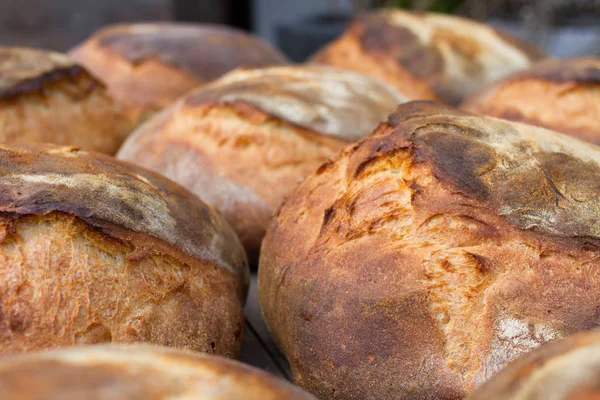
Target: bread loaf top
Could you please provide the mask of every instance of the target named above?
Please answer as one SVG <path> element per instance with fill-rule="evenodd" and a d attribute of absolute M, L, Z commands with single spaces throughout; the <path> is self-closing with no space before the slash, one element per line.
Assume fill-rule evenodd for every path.
<path fill-rule="evenodd" d="M 47 145 L 20 145 L 10 146 L 0 145 L 0 212 L 17 215 L 28 214 L 45 214 L 56 211 L 73 215 L 110 236 L 135 244 L 140 255 L 152 251 L 165 252 L 183 260 L 211 262 L 238 276 L 246 285 L 248 281 L 248 268 L 244 251 L 234 232 L 221 215 L 194 195 L 175 183 L 142 168 L 100 154 L 85 152 L 73 147 L 62 147 Z"/>

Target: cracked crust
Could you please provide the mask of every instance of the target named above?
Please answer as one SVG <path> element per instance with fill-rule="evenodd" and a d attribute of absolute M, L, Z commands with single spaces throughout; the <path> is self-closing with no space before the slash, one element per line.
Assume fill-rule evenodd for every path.
<path fill-rule="evenodd" d="M 469 114 L 427 102 L 406 103 L 370 136 L 344 149 L 339 158 L 308 177 L 283 205 L 263 241 L 259 272 L 259 300 L 270 331 L 289 360 L 296 382 L 321 398 L 410 399 L 460 399 L 514 358 L 548 341 L 595 326 L 600 295 L 594 288 L 598 283 L 600 231 L 597 218 L 600 206 L 594 182 L 600 183 L 600 150 L 569 137 L 539 128 Z"/>
<path fill-rule="evenodd" d="M 526 400 L 543 399 L 568 400 L 572 399 L 591 400 L 598 398 L 600 394 L 600 332 L 596 330 L 576 334 L 555 342 L 546 344 L 514 361 L 483 385 L 468 398 L 472 400 Z"/>
<path fill-rule="evenodd" d="M 23 145 L 10 147 L 2 145 L 0 151 L 0 273 L 5 284 L 0 289 L 0 353 L 9 353 L 76 344 L 104 342 L 148 342 L 233 356 L 240 350 L 243 319 L 242 310 L 249 277 L 248 266 L 243 249 L 233 231 L 220 214 L 181 187 L 150 171 L 100 155 L 63 147 Z"/>
<path fill-rule="evenodd" d="M 5 358 L 0 362 L 0 391 L 5 399 L 52 399 L 73 400 L 85 398 L 100 400 L 129 400 L 144 399 L 148 400 L 181 399 L 228 400 L 277 400 L 281 399 L 300 400 L 310 400 L 315 398 L 292 385 L 263 371 L 223 358 L 163 348 L 154 346 L 97 346 L 48 352 Z"/>
<path fill-rule="evenodd" d="M 91 150 L 114 154 L 122 142 L 132 129 L 132 124 L 123 112 L 107 94 L 104 86 L 73 60 L 62 54 L 25 48 L 0 47 L 0 141 L 7 143 L 29 143 L 49 142 L 61 145 L 76 145 Z"/>
<path fill-rule="evenodd" d="M 392 84 L 415 99 L 441 99 L 450 104 L 455 104 L 484 85 L 510 73 L 527 67 L 534 61 L 545 57 L 544 53 L 530 45 L 488 26 L 459 17 L 430 13 L 416 13 L 387 9 L 364 14 L 356 19 L 344 35 L 317 53 L 313 58 L 313 62 L 357 70 L 364 73 L 376 76 Z"/>
<path fill-rule="evenodd" d="M 270 217 L 286 195 L 290 193 L 303 178 L 332 156 L 349 141 L 361 138 L 392 111 L 396 104 L 406 101 L 406 97 L 376 80 L 363 75 L 330 67 L 308 66 L 296 66 L 234 71 L 215 82 L 193 92 L 138 129 L 120 150 L 118 157 L 139 164 L 163 174 L 180 183 L 219 209 L 233 226 L 247 249 L 251 261 L 257 260 L 260 244 Z"/>
<path fill-rule="evenodd" d="M 566 133 L 600 145 L 600 58 L 582 57 L 567 59 L 552 59 L 538 63 L 526 70 L 508 76 L 502 80 L 489 86 L 465 101 L 460 107 L 467 111 L 535 125 Z"/>
<path fill-rule="evenodd" d="M 102 29 L 69 53 L 104 81 L 113 95 L 126 107 L 134 118 L 143 118 L 167 106 L 189 91 L 204 83 L 211 81 L 238 67 L 254 68 L 288 63 L 287 59 L 277 50 L 261 39 L 236 29 L 214 25 L 200 25 L 177 23 L 143 24 L 115 25 Z"/>

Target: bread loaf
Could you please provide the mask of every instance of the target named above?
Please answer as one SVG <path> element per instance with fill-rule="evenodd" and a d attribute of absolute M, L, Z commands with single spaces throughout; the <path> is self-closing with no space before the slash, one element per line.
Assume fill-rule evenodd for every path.
<path fill-rule="evenodd" d="M 236 71 L 191 93 L 139 128 L 123 146 L 117 156 L 161 173 L 185 186 L 221 211 L 237 232 L 248 253 L 250 261 L 256 260 L 264 232 L 273 211 L 303 178 L 332 156 L 348 142 L 360 138 L 370 132 L 397 104 L 407 99 L 402 94 L 378 81 L 361 74 L 329 67 L 309 66 L 295 66 Z"/>
<path fill-rule="evenodd" d="M 540 399 L 557 400 L 592 400 L 600 397 L 600 331 L 592 331 L 579 333 L 545 345 L 522 356 L 510 364 L 482 386 L 469 397 L 470 400 L 536 400 Z"/>
<path fill-rule="evenodd" d="M 178 185 L 156 174 L 100 154 L 89 153 L 70 147 L 24 145 L 11 147 L 0 145 L 0 297 L 0 355 L 79 344 L 145 342 L 184 348 L 234 357 L 239 352 L 243 325 L 242 307 L 244 303 L 249 271 L 243 248 L 231 228 L 215 210 Z"/>
<path fill-rule="evenodd" d="M 224 400 L 315 400 L 312 396 L 284 381 L 275 378 L 264 372 L 237 362 L 218 357 L 148 345 L 92 346 L 64 349 L 10 357 L 0 358 L 0 392 L 5 400 L 27 399 L 32 400 L 79 400 L 83 399 L 106 400 L 157 400 L 180 399 Z"/>
<path fill-rule="evenodd" d="M 460 399 L 517 356 L 551 340 L 598 325 L 600 249 L 600 148 L 545 129 L 466 113 L 425 101 L 402 104 L 390 118 L 360 143 L 346 147 L 335 161 L 322 166 L 294 191 L 274 219 L 263 242 L 259 270 L 259 296 L 262 312 L 274 339 L 289 360 L 296 382 L 323 399 Z"/>
<path fill-rule="evenodd" d="M 36 143 L 45 142 L 63 145 L 76 145 L 85 149 L 114 154 L 122 142 L 133 129 L 133 125 L 121 108 L 108 95 L 102 84 L 74 61 L 62 54 L 26 48 L 0 47 L 0 142 L 9 143 Z"/>
<path fill-rule="evenodd" d="M 567 59 L 552 59 L 541 62 L 524 71 L 518 72 L 490 85 L 465 101 L 461 108 L 467 111 L 537 125 L 572 135 L 581 139 L 600 144 L 600 58 L 583 57 Z"/>
<path fill-rule="evenodd" d="M 454 105 L 484 85 L 514 71 L 526 68 L 534 61 L 544 57 L 544 53 L 514 37 L 477 22 L 454 16 L 432 13 L 418 13 L 393 9 L 384 9 L 365 14 L 356 18 L 342 36 L 318 52 L 313 58 L 312 62 L 356 70 L 385 80 L 414 99 L 440 99 Z"/>
<path fill-rule="evenodd" d="M 190 90 L 202 84 L 215 79 L 238 67 L 258 67 L 288 63 L 287 59 L 277 50 L 261 39 L 233 28 L 224 26 L 174 23 L 141 23 L 109 26 L 92 35 L 88 40 L 73 49 L 70 54 L 104 81 L 115 98 L 123 104 L 134 119 L 144 118 L 170 104 Z"/>

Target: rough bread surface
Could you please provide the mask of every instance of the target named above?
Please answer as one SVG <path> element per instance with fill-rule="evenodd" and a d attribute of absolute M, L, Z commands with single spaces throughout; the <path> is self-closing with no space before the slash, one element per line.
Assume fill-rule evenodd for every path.
<path fill-rule="evenodd" d="M 537 63 L 527 70 L 515 73 L 481 90 L 462 104 L 461 108 L 467 111 L 540 126 L 562 132 L 600 145 L 600 58 L 582 57 L 567 59 L 552 59 Z"/>
<path fill-rule="evenodd" d="M 354 72 L 330 67 L 312 66 L 294 66 L 235 71 L 212 83 L 192 92 L 138 129 L 120 150 L 118 157 L 141 165 L 165 175 L 183 185 L 220 210 L 235 229 L 247 249 L 250 260 L 256 260 L 261 241 L 272 213 L 303 178 L 332 156 L 349 141 L 364 137 L 400 103 L 408 99 L 401 93 L 377 80 Z"/>
<path fill-rule="evenodd" d="M 233 356 L 239 351 L 243 322 L 242 307 L 248 282 L 248 267 L 244 251 L 235 234 L 220 214 L 181 187 L 156 174 L 102 155 L 64 147 L 23 145 L 10 147 L 1 145 L 0 152 L 0 275 L 4 283 L 0 290 L 0 353 L 10 353 L 77 344 L 105 342 L 147 342 Z"/>
<path fill-rule="evenodd" d="M 114 154 L 122 142 L 133 129 L 133 124 L 123 111 L 107 93 L 103 85 L 73 60 L 62 54 L 25 48 L 0 47 L 0 141 L 7 143 L 36 143 L 45 142 L 63 145 L 76 145 L 85 149 Z"/>
<path fill-rule="evenodd" d="M 344 34 L 316 54 L 311 61 L 355 70 L 381 78 L 415 99 L 440 99 L 454 105 L 485 84 L 515 71 L 528 67 L 532 61 L 545 57 L 543 52 L 517 39 L 478 22 L 454 16 L 431 13 L 419 13 L 388 9 L 384 9 L 364 14 L 356 18 Z"/>
<path fill-rule="evenodd" d="M 87 399 L 104 400 L 185 400 L 192 399 L 215 400 L 314 400 L 314 397 L 286 382 L 274 377 L 263 371 L 223 358 L 153 346 L 142 345 L 114 346 L 83 347 L 3 358 L 0 362 L 0 392 L 5 399 L 50 399 L 73 400 Z"/>
<path fill-rule="evenodd" d="M 277 343 L 289 359 L 296 382 L 322 398 L 409 399 L 459 399 L 483 382 L 514 357 L 567 334 L 596 326 L 600 298 L 598 266 L 600 227 L 597 216 L 600 208 L 595 182 L 600 183 L 600 150 L 575 139 L 536 127 L 472 115 L 427 102 L 402 104 L 389 120 L 357 144 L 348 146 L 335 161 L 324 165 L 304 181 L 279 210 L 263 242 L 259 272 L 259 297 L 265 319 Z"/>

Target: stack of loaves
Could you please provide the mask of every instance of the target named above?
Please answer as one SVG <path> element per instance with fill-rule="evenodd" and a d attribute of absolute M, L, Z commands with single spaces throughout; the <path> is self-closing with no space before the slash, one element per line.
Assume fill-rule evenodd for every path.
<path fill-rule="evenodd" d="M 554 61 L 537 48 L 478 22 L 444 15 L 381 9 L 356 18 L 342 36 L 319 51 L 304 65 L 290 65 L 280 52 L 255 36 L 222 26 L 165 23 L 121 25 L 105 28 L 65 55 L 33 49 L 0 47 L 0 359 L 0 398 L 5 399 L 315 399 L 533 399 L 596 398 L 600 384 L 596 355 L 599 332 L 590 331 L 600 323 L 600 148 L 588 142 L 600 143 L 600 60 L 590 57 Z M 294 381 L 303 389 L 227 358 L 239 357 L 244 333 L 244 307 L 250 282 L 250 266 L 258 266 L 260 307 L 270 334 L 290 365 Z"/>

